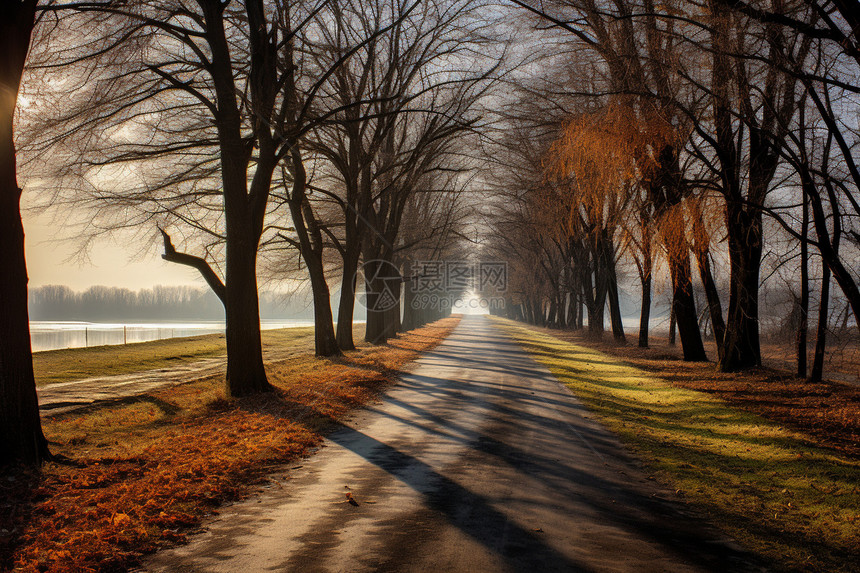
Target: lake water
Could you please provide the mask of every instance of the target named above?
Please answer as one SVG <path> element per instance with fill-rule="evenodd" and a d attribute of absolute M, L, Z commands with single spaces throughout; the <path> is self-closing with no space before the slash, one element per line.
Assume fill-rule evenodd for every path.
<path fill-rule="evenodd" d="M 170 322 L 103 323 L 64 321 L 30 321 L 30 331 L 32 350 L 37 351 L 107 345 L 119 345 L 127 343 L 144 342 L 162 339 L 220 333 L 224 333 L 224 321 Z M 313 326 L 313 320 L 261 320 L 262 329 L 275 329 L 308 326 Z"/>

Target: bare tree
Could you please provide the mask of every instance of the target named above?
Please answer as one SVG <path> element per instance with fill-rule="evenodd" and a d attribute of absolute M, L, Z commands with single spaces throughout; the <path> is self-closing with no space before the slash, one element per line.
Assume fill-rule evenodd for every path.
<path fill-rule="evenodd" d="M 222 300 L 226 311 L 228 360 L 227 382 L 230 395 L 238 396 L 270 389 L 262 362 L 257 285 L 257 255 L 271 207 L 272 183 L 279 166 L 286 166 L 290 215 L 315 285 L 318 281 L 314 222 L 306 216 L 307 205 L 301 139 L 319 119 L 313 107 L 316 94 L 333 70 L 321 70 L 311 79 L 301 59 L 302 35 L 326 3 L 310 7 L 291 2 L 226 4 L 215 0 L 200 0 L 194 3 L 112 4 L 106 9 L 79 4 L 80 16 L 59 25 L 86 30 L 70 37 L 78 40 L 57 53 L 80 79 L 73 108 L 52 124 L 48 139 L 36 142 L 32 149 L 49 149 L 54 157 L 77 157 L 73 165 L 61 173 L 78 186 L 92 186 L 88 202 L 96 211 L 95 228 L 161 227 L 166 260 L 195 267 Z M 177 229 L 190 238 L 184 242 L 201 254 L 184 253 L 174 246 L 167 231 Z M 326 344 L 326 322 L 320 319 L 317 352 L 324 355 L 337 350 Z M 128 175 L 118 182 L 106 176 L 118 170 Z"/>
<path fill-rule="evenodd" d="M 343 2 L 332 6 L 332 25 L 319 32 L 323 39 L 315 48 L 315 56 L 323 67 L 342 56 L 358 38 L 372 36 L 346 65 L 339 67 L 324 88 L 329 109 L 336 111 L 307 141 L 309 148 L 327 158 L 340 180 L 337 191 L 326 194 L 342 208 L 343 228 L 341 236 L 328 235 L 342 259 L 342 267 L 337 338 L 341 349 L 353 349 L 352 326 L 358 264 L 362 254 L 367 262 L 392 258 L 402 210 L 427 167 L 429 154 L 444 152 L 443 141 L 469 125 L 466 115 L 490 77 L 481 61 L 490 59 L 477 53 L 478 46 L 488 42 L 479 35 L 482 25 L 477 17 L 484 4 L 459 0 L 434 0 L 411 6 L 379 0 L 374 2 Z M 396 318 L 383 335 L 379 325 L 386 321 L 371 309 L 368 319 L 369 340 L 382 342 L 396 330 Z M 396 20 L 387 34 L 376 34 L 392 18 Z"/>
<path fill-rule="evenodd" d="M 0 4 L 0 104 L 0 270 L 0 340 L 0 466 L 18 461 L 36 465 L 50 455 L 41 427 L 32 361 L 27 302 L 27 274 L 24 245 L 24 234 L 20 212 L 21 189 L 18 184 L 16 153 L 13 128 L 20 84 L 36 16 L 36 0 L 12 0 Z"/>

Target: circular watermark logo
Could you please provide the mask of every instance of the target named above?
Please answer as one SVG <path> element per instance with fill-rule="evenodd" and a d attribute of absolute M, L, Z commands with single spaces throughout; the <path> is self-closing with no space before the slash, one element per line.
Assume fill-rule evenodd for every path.
<path fill-rule="evenodd" d="M 355 274 L 355 281 L 358 303 L 368 310 L 374 312 L 384 312 L 396 307 L 400 301 L 400 291 L 403 280 L 402 276 L 397 267 L 389 261 L 378 259 L 372 259 L 361 264 Z"/>

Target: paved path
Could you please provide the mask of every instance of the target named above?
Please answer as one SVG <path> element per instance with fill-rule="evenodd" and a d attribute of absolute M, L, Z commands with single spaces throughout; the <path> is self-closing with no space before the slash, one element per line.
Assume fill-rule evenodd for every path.
<path fill-rule="evenodd" d="M 738 571 L 749 568 L 741 555 L 706 526 L 684 513 L 668 492 L 659 488 L 625 453 L 614 436 L 594 421 L 570 392 L 484 317 L 466 317 L 446 342 L 424 355 L 378 403 L 360 412 L 329 437 L 326 447 L 278 478 L 259 497 L 225 508 L 190 544 L 154 555 L 145 566 L 149 571 L 214 571 L 250 573 L 264 571 L 327 572 L 391 571 L 398 572 L 699 571 Z M 345 492 L 350 492 L 356 504 L 347 503 Z"/>

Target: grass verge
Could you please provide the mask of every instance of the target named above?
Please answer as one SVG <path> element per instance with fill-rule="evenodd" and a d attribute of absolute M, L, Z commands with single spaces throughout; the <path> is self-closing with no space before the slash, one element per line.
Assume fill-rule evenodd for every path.
<path fill-rule="evenodd" d="M 494 319 L 582 400 L 613 431 L 654 470 L 658 479 L 671 487 L 743 545 L 773 563 L 779 569 L 793 571 L 857 571 L 860 542 L 860 461 L 850 454 L 814 445 L 809 436 L 737 407 L 714 395 L 678 386 L 633 367 L 605 353 L 574 344 L 504 319 Z"/>
<path fill-rule="evenodd" d="M 602 351 L 669 382 L 673 385 L 714 395 L 745 411 L 758 415 L 795 430 L 812 444 L 827 447 L 860 459 L 860 385 L 830 381 L 812 382 L 796 377 L 795 372 L 766 367 L 751 368 L 739 373 L 722 373 L 710 362 L 683 362 L 681 345 L 669 345 L 664 337 L 651 337 L 650 347 L 641 348 L 634 344 L 617 344 L 608 336 L 598 340 L 583 331 L 560 330 L 531 327 L 566 341 Z M 844 375 L 851 363 L 832 361 L 833 367 L 843 369 L 835 375 Z"/>
<path fill-rule="evenodd" d="M 19 469 L 0 476 L 0 570 L 76 572 L 125 570 L 146 553 L 184 539 L 184 534 L 225 501 L 247 495 L 250 484 L 261 481 L 272 468 L 306 454 L 350 410 L 375 397 L 411 359 L 442 341 L 457 324 L 458 318 L 449 318 L 399 336 L 380 347 L 365 346 L 338 359 L 321 359 L 305 354 L 266 364 L 270 380 L 276 392 L 235 401 L 224 398 L 222 377 L 217 376 L 140 395 L 125 401 L 46 419 L 44 427 L 54 452 L 75 459 L 75 465 L 48 463 L 38 475 Z"/>
<path fill-rule="evenodd" d="M 223 333 L 189 337 L 175 338 L 139 343 L 46 351 L 34 353 L 33 360 L 37 386 L 99 376 L 120 375 L 189 363 L 203 359 L 226 355 L 226 343 Z M 262 331 L 263 348 L 276 348 L 289 345 L 303 351 L 312 350 L 313 327 L 298 327 L 285 329 Z"/>

